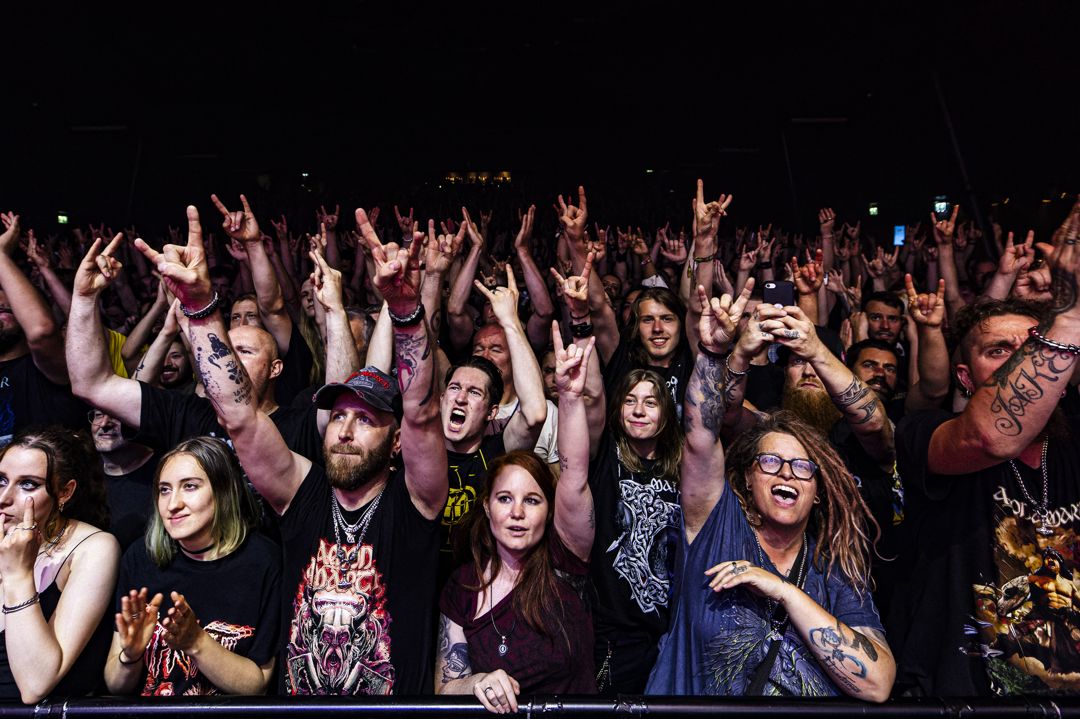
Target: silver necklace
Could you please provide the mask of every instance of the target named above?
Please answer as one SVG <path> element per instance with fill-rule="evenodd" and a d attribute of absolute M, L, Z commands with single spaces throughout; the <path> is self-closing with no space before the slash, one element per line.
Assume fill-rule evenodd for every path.
<path fill-rule="evenodd" d="M 495 632 L 500 638 L 500 643 L 497 648 L 499 656 L 505 656 L 509 650 L 507 639 L 512 634 L 516 627 L 517 621 L 516 615 L 509 631 L 505 635 L 500 631 L 495 623 L 493 613 L 493 602 L 494 580 L 489 588 L 489 618 Z"/>
<path fill-rule="evenodd" d="M 1054 530 L 1050 525 L 1050 518 L 1048 508 L 1049 500 L 1047 455 L 1049 437 L 1043 439 L 1040 465 L 1042 480 L 1042 502 L 1036 502 L 1026 487 L 1014 460 L 1010 458 L 1009 463 L 1018 485 L 1025 499 L 1033 509 L 1032 518 L 1036 533 L 1042 536 L 1050 536 L 1054 534 Z"/>
<path fill-rule="evenodd" d="M 787 615 L 785 611 L 781 616 L 777 616 L 777 603 L 770 598 L 765 601 L 768 612 L 768 624 L 769 630 L 766 635 L 766 640 L 777 641 L 782 639 L 784 626 L 787 621 Z M 808 549 L 807 536 L 804 531 L 803 542 L 796 560 L 797 567 L 796 586 L 801 590 L 805 581 L 806 568 L 809 563 L 806 553 Z M 755 541 L 758 564 L 761 568 L 765 569 L 765 553 L 755 531 L 751 531 Z M 790 569 L 789 575 L 783 579 L 790 579 Z"/>
<path fill-rule="evenodd" d="M 370 503 L 365 511 L 355 524 L 348 524 L 345 520 L 339 503 L 335 494 L 331 491 L 331 500 L 337 556 L 339 563 L 339 589 L 349 589 L 353 584 L 346 580 L 347 573 L 346 568 L 358 559 L 359 548 L 362 544 L 367 530 L 386 488 L 385 484 L 378 496 Z M 354 544 L 352 551 L 347 554 L 340 539 L 343 531 L 349 544 Z"/>

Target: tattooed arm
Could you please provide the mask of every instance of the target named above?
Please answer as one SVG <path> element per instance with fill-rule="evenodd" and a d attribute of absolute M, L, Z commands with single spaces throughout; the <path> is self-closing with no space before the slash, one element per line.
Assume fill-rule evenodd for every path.
<path fill-rule="evenodd" d="M 733 375 L 721 354 L 726 352 L 735 336 L 737 320 L 740 316 L 753 288 L 753 282 L 749 280 L 742 292 L 733 302 L 729 295 L 710 299 L 701 285 L 696 288 L 698 305 L 703 309 L 698 327 L 701 344 L 708 352 L 699 352 L 687 387 L 683 415 L 686 438 L 681 466 L 680 488 L 685 530 L 688 541 L 692 541 L 724 491 L 724 452 L 719 437 L 728 404 L 746 378 Z"/>
<path fill-rule="evenodd" d="M 488 673 L 474 673 L 469 660 L 467 641 L 462 627 L 441 613 L 435 672 L 435 694 L 474 695 L 491 712 L 504 713 L 508 707 L 512 712 L 517 710 L 516 697 L 520 690 L 518 682 L 501 669 Z"/>
<path fill-rule="evenodd" d="M 962 341 L 968 362 L 957 368 L 963 383 L 973 394 L 964 412 L 958 417 L 942 424 L 932 435 L 928 455 L 929 471 L 939 474 L 966 474 L 1015 458 L 1039 438 L 1068 383 L 1077 363 L 1075 355 L 1058 351 L 1028 336 L 1027 329 L 1036 324 L 1041 335 L 1059 343 L 1080 344 L 1080 305 L 1077 300 L 1080 271 L 1080 245 L 1074 244 L 1080 229 L 1080 205 L 1079 201 L 1055 237 L 1055 245 L 1039 243 L 1038 248 L 1050 257 L 1052 299 L 1049 316 L 1043 321 L 1017 314 L 991 318 L 975 326 Z"/>
<path fill-rule="evenodd" d="M 440 395 L 435 380 L 435 344 L 430 334 L 428 323 L 419 318 L 407 326 L 393 326 L 393 332 L 397 374 L 402 401 L 403 416 L 401 422 L 400 446 L 409 450 L 402 453 L 406 484 L 415 507 L 430 520 L 442 514 L 448 495 L 448 472 L 446 452 L 439 413 Z M 365 242 L 371 250 L 375 268 L 373 283 L 385 300 L 391 317 L 406 318 L 423 311 L 419 259 L 424 237 L 423 233 L 415 232 L 408 248 L 392 243 L 382 244 L 363 209 L 356 209 L 356 219 Z"/>
<path fill-rule="evenodd" d="M 258 399 L 254 397 L 250 380 L 237 352 L 258 354 L 267 350 L 247 343 L 233 350 L 220 309 L 201 319 L 190 319 L 185 330 L 208 397 L 214 406 L 219 421 L 229 434 L 243 469 L 256 489 L 279 515 L 285 512 L 311 465 L 309 460 L 290 451 L 270 417 L 259 410 Z M 187 246 L 166 245 L 161 254 L 138 240 L 136 246 L 156 268 L 183 308 L 198 310 L 208 306 L 213 296 L 203 248 L 201 227 L 197 210 L 188 206 L 189 233 Z M 272 342 L 272 337 L 265 336 L 266 342 Z"/>
<path fill-rule="evenodd" d="M 793 355 L 790 361 L 809 364 L 838 409 L 843 414 L 861 445 L 872 458 L 882 464 L 891 463 L 894 456 L 893 428 L 876 393 L 852 373 L 818 338 L 814 325 L 799 307 L 788 307 L 783 318 L 765 323 L 768 330 L 774 334 L 777 342 L 791 349 Z"/>

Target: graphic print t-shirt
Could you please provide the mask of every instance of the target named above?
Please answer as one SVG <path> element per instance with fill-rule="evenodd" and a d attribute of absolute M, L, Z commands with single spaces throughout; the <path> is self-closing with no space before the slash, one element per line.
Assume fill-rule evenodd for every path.
<path fill-rule="evenodd" d="M 742 586 L 718 594 L 709 588 L 705 570 L 723 562 L 746 559 L 776 574 L 780 574 L 765 554 L 758 555 L 754 533 L 732 490 L 727 487 L 692 544 L 687 546 L 682 529 L 671 603 L 671 628 L 660 641 L 658 659 L 647 684 L 646 694 L 745 696 L 755 671 L 765 657 L 768 646 L 769 613 L 766 601 Z M 842 694 L 789 622 L 763 693 L 767 695 L 804 696 L 833 696 Z M 819 605 L 849 627 L 867 627 L 881 631 L 881 624 L 869 593 L 860 594 L 836 572 L 827 576 L 811 562 L 802 589 Z M 808 556 L 814 555 L 814 542 L 809 539 Z M 853 674 L 858 665 L 851 663 Z"/>
<path fill-rule="evenodd" d="M 278 650 L 279 610 L 278 599 L 281 589 L 280 550 L 269 540 L 259 535 L 251 535 L 240 548 L 225 557 L 209 561 L 196 561 L 179 552 L 168 567 L 160 568 L 150 559 L 142 542 L 135 543 L 125 553 L 121 563 L 115 602 L 116 612 L 120 612 L 120 599 L 131 589 L 146 586 L 152 598 L 157 592 L 165 596 L 159 618 L 164 618 L 172 604 L 169 595 L 172 590 L 183 594 L 203 628 L 216 641 L 230 651 L 250 659 L 260 666 L 269 661 Z M 194 659 L 183 652 L 170 648 L 164 640 L 160 621 L 143 655 L 147 672 L 141 691 L 143 696 L 205 695 L 222 693 L 200 671 Z"/>
<path fill-rule="evenodd" d="M 898 658 L 898 680 L 919 685 L 927 693 L 950 695 L 1080 694 L 1080 448 L 1074 390 L 1061 405 L 1073 436 L 1050 439 L 1047 455 L 1049 517 L 1044 534 L 1032 517 L 1043 493 L 1042 470 L 1015 459 L 1023 490 L 1008 461 L 969 475 L 939 476 L 927 473 L 925 457 L 934 430 L 953 415 L 935 410 L 904 418 L 899 436 L 900 459 L 912 474 L 904 480 L 919 481 L 930 500 L 917 539 L 916 577 L 923 590 L 911 589 L 910 626 L 896 626 L 909 635 Z"/>
<path fill-rule="evenodd" d="M 597 636 L 622 640 L 643 639 L 655 642 L 668 627 L 668 598 L 676 545 L 678 516 L 680 512 L 678 487 L 673 481 L 655 476 L 654 463 L 646 460 L 643 473 L 631 473 L 619 461 L 615 444 L 606 434 L 589 474 L 596 515 L 596 534 L 591 557 L 591 577 L 596 592 L 593 613 Z"/>
<path fill-rule="evenodd" d="M 486 478 L 487 468 L 491 461 L 505 453 L 504 436 L 500 433 L 484 437 L 477 451 L 470 453 L 463 453 L 447 450 L 449 489 L 448 499 L 441 522 L 438 585 L 443 586 L 456 566 L 455 543 L 462 541 L 456 537 L 462 529 L 465 518 L 471 510 Z"/>
<path fill-rule="evenodd" d="M 435 574 L 438 554 L 439 520 L 427 520 L 413 505 L 401 470 L 390 478 L 361 543 L 359 535 L 352 541 L 342 532 L 340 545 L 336 539 L 331 508 L 332 492 L 324 471 L 314 464 L 279 523 L 286 558 L 283 585 L 286 643 L 282 663 L 280 691 L 295 695 L 413 695 L 431 691 L 434 653 Z M 355 524 L 368 506 L 343 514 L 347 523 Z"/>

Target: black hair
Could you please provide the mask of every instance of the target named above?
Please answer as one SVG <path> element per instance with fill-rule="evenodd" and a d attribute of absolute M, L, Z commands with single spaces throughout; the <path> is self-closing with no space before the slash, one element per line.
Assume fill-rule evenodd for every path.
<path fill-rule="evenodd" d="M 488 379 L 489 406 L 496 406 L 500 404 L 504 389 L 503 381 L 499 370 L 493 362 L 479 355 L 472 355 L 453 365 L 447 370 L 444 380 L 444 385 L 448 385 L 455 372 L 461 368 L 469 367 L 477 369 L 485 373 Z"/>
<path fill-rule="evenodd" d="M 870 302 L 879 302 L 893 308 L 898 310 L 903 314 L 905 308 L 903 303 L 895 293 L 884 291 L 877 291 L 871 293 L 863 298 L 862 307 L 862 311 L 866 311 Z"/>
<path fill-rule="evenodd" d="M 846 359 L 845 363 L 849 369 L 853 370 L 862 351 L 866 349 L 874 349 L 890 353 L 899 360 L 900 358 L 895 347 L 889 343 L 878 339 L 870 338 L 851 345 L 846 352 Z"/>

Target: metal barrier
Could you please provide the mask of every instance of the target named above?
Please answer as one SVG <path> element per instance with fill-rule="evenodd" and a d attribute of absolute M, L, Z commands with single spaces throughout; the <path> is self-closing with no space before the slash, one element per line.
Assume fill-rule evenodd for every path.
<path fill-rule="evenodd" d="M 842 699 L 709 698 L 697 697 L 621 697 L 617 700 L 575 696 L 539 696 L 520 700 L 518 716 L 544 715 L 553 717 L 606 716 L 684 717 L 717 714 L 729 719 L 745 717 L 842 717 L 865 716 L 888 717 L 1080 717 L 1080 698 L 950 699 L 933 698 L 894 700 L 883 704 L 871 704 Z M 206 697 L 136 698 L 87 698 L 45 701 L 35 706 L 0 704 L 0 716 L 33 718 L 120 717 L 124 719 L 143 717 L 188 719 L 202 715 L 275 718 L 344 715 L 357 718 L 397 716 L 424 717 L 491 717 L 472 697 L 350 698 L 307 697 L 293 700 L 271 697 L 210 696 Z"/>

